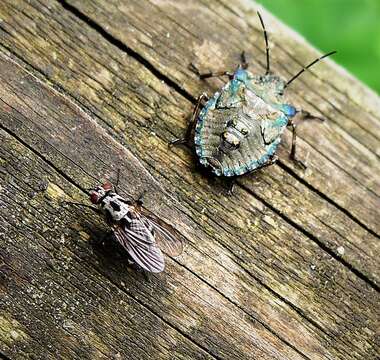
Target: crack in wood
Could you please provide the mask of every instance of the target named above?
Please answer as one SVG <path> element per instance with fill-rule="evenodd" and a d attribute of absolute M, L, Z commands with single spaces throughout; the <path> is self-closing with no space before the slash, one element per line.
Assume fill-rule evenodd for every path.
<path fill-rule="evenodd" d="M 311 233 L 299 225 L 293 220 L 285 215 L 274 207 L 263 198 L 253 192 L 248 188 L 241 184 L 240 184 L 243 188 L 253 196 L 259 200 L 279 216 L 292 226 L 298 230 L 319 246 L 323 250 L 333 258 L 337 261 L 343 265 L 361 279 L 378 292 L 380 292 L 380 287 L 359 270 L 354 267 L 340 256 L 333 251 L 321 241 Z"/>

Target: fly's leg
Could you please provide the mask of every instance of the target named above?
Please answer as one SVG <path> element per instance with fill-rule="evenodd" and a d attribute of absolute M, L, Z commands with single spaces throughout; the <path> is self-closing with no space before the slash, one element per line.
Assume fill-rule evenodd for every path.
<path fill-rule="evenodd" d="M 151 280 L 149 276 L 147 271 L 143 269 L 140 265 L 135 262 L 129 254 L 128 254 L 127 258 L 128 264 L 128 266 L 135 270 L 137 273 L 141 273 L 144 278 L 147 282 L 151 282 Z"/>
<path fill-rule="evenodd" d="M 150 276 L 149 278 L 148 272 L 141 268 L 141 270 L 139 270 L 142 274 L 145 280 L 150 283 L 151 281 Z"/>
<path fill-rule="evenodd" d="M 146 190 L 144 190 L 139 196 L 137 200 L 135 202 L 137 205 L 141 207 L 142 206 L 143 206 L 144 199 L 145 193 L 146 195 Z"/>
<path fill-rule="evenodd" d="M 111 230 L 103 234 L 97 238 L 92 240 L 92 244 L 98 247 L 106 248 L 106 244 L 109 244 L 110 241 L 116 241 L 115 239 L 114 232 Z"/>
<path fill-rule="evenodd" d="M 184 137 L 183 138 L 179 138 L 172 140 L 169 144 L 169 146 L 174 145 L 186 144 L 189 143 L 193 129 L 194 129 L 200 110 L 201 105 L 203 100 L 208 100 L 208 96 L 206 93 L 202 93 L 198 98 L 192 114 L 191 119 Z"/>
<path fill-rule="evenodd" d="M 150 278 L 149 278 L 147 273 L 146 272 L 141 266 L 136 263 L 130 255 L 131 254 L 127 253 L 127 262 L 129 267 L 133 269 L 137 272 L 142 274 L 146 281 L 150 282 Z"/>
<path fill-rule="evenodd" d="M 292 160 L 299 166 L 303 169 L 305 170 L 307 167 L 305 163 L 298 159 L 296 155 L 297 143 L 296 141 L 297 137 L 297 126 L 293 121 L 289 121 L 288 127 L 289 126 L 293 127 L 292 128 L 292 144 L 291 151 L 289 156 L 291 160 Z M 297 110 L 296 113 L 301 115 L 301 120 L 318 120 L 323 122 L 324 120 L 323 118 L 315 116 L 306 111 L 302 110 Z"/>
<path fill-rule="evenodd" d="M 127 261 L 128 265 L 131 265 L 129 266 L 136 264 L 132 257 L 131 256 L 128 252 L 126 252 Z"/>
<path fill-rule="evenodd" d="M 151 282 L 151 280 L 148 274 L 148 272 L 138 265 L 138 267 L 136 267 L 136 271 L 139 273 L 141 273 L 145 280 L 149 283 Z"/>
<path fill-rule="evenodd" d="M 119 168 L 117 169 L 117 173 L 116 184 L 114 185 L 114 189 L 117 195 L 118 194 L 119 194 L 118 188 L 120 177 L 121 169 Z"/>
<path fill-rule="evenodd" d="M 131 205 L 135 206 L 137 209 L 141 209 L 142 205 L 143 206 L 145 194 L 146 194 L 146 190 L 144 190 L 139 196 L 137 199 L 132 201 Z"/>
<path fill-rule="evenodd" d="M 99 214 L 102 214 L 100 210 L 99 209 L 89 205 L 85 204 L 78 203 L 66 201 L 63 201 L 62 204 L 66 204 L 73 205 L 81 206 L 87 208 L 88 208 Z"/>
<path fill-rule="evenodd" d="M 117 173 L 116 184 L 114 186 L 115 193 L 119 195 L 119 189 L 118 187 L 120 178 L 121 170 L 120 168 L 117 169 Z M 124 191 L 124 192 L 130 200 L 131 198 L 132 200 L 132 196 Z"/>
<path fill-rule="evenodd" d="M 116 184 L 115 182 L 114 187 L 114 189 L 116 194 L 119 194 L 118 188 L 120 177 L 120 175 L 121 171 L 119 167 L 117 170 Z"/>

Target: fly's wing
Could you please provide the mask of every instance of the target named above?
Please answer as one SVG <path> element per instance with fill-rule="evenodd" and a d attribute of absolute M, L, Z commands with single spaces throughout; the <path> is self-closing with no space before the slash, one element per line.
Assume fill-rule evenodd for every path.
<path fill-rule="evenodd" d="M 141 207 L 136 208 L 142 220 L 147 228 L 152 230 L 155 236 L 158 246 L 167 254 L 171 256 L 176 256 L 180 255 L 183 251 L 185 241 L 183 236 L 178 231 L 146 209 Z"/>
<path fill-rule="evenodd" d="M 133 218 L 129 226 L 123 225 L 114 225 L 114 233 L 117 239 L 128 252 L 135 262 L 146 270 L 155 273 L 162 272 L 164 269 L 164 258 L 160 249 L 156 243 L 153 235 L 139 217 Z"/>

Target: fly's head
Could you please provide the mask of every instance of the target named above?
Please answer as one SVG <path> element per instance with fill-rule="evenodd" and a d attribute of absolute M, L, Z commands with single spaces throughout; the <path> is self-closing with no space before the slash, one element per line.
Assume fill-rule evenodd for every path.
<path fill-rule="evenodd" d="M 99 204 L 100 200 L 109 192 L 112 190 L 112 184 L 109 182 L 107 182 L 102 185 L 98 186 L 97 185 L 94 189 L 90 190 L 90 201 L 94 204 Z"/>

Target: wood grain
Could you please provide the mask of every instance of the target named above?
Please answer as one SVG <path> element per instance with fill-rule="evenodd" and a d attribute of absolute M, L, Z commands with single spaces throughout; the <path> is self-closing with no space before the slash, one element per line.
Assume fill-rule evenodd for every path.
<path fill-rule="evenodd" d="M 375 114 L 379 98 L 331 63 L 320 64 L 291 90 L 297 104 L 327 117 L 325 124 L 306 124 L 302 127 L 301 156 L 308 155 L 308 169 L 305 174 L 287 160 L 289 135 L 280 151 L 282 163 L 241 179 L 236 196 L 226 198 L 222 181 L 209 179 L 195 168 L 196 161 L 189 148 L 167 148 L 167 141 L 183 132 L 198 92 L 215 90 L 220 81 L 201 82 L 188 68 L 190 61 L 201 69 L 232 67 L 244 43 L 247 53 L 260 54 L 259 63 L 252 58 L 252 68 L 262 69 L 262 40 L 253 6 L 241 1 L 232 6 L 218 2 L 125 2 L 62 2 L 34 1 L 6 1 L 1 3 L 0 118 L 2 142 L 1 151 L 1 223 L 2 290 L 0 333 L 3 354 L 11 358 L 57 358 L 142 358 L 375 359 L 379 350 L 376 336 L 379 313 L 378 221 L 377 150 L 378 122 Z M 179 259 L 169 259 L 167 272 L 148 281 L 127 267 L 122 250 L 113 243 L 98 244 L 106 229 L 101 219 L 87 210 L 61 207 L 60 202 L 68 198 L 86 202 L 85 190 L 103 178 L 114 179 L 118 167 L 123 168 L 122 189 L 136 196 L 144 189 L 150 189 L 146 206 L 170 221 L 189 239 L 186 251 Z M 263 16 L 271 33 L 273 70 L 287 77 L 300 67 L 289 59 L 306 62 L 317 53 L 264 11 Z M 364 101 L 354 97 L 353 84 Z"/>

